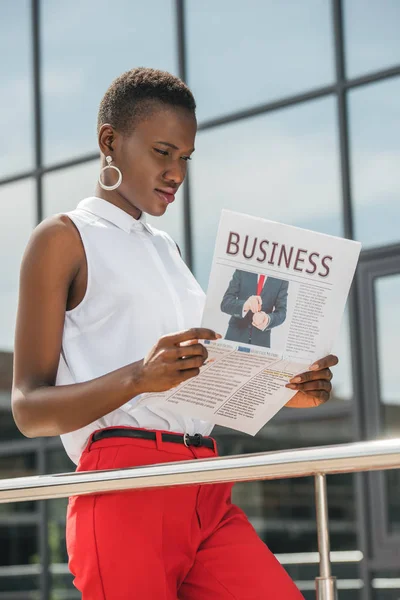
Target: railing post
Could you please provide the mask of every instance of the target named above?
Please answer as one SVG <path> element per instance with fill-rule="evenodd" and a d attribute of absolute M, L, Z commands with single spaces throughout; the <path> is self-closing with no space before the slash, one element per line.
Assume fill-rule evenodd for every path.
<path fill-rule="evenodd" d="M 315 477 L 315 490 L 316 516 L 318 539 L 318 546 L 320 558 L 320 576 L 316 578 L 316 596 L 317 600 L 338 600 L 337 591 L 336 578 L 331 575 L 329 530 L 327 496 L 326 476 L 318 473 Z"/>

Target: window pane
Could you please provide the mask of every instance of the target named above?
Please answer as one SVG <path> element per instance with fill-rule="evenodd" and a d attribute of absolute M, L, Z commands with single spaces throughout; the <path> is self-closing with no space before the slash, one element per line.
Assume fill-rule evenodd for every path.
<path fill-rule="evenodd" d="M 306 598 L 315 598 L 315 585 L 313 581 L 318 574 L 318 563 L 310 561 L 308 553 L 317 551 L 317 542 L 313 478 L 297 478 L 272 481 L 258 481 L 236 484 L 233 489 L 233 499 L 246 513 L 259 535 L 268 545 L 299 585 Z M 351 414 L 334 418 L 316 418 L 308 422 L 300 419 L 293 422 L 281 422 L 276 418 L 269 422 L 257 436 L 253 437 L 223 428 L 216 428 L 219 450 L 222 455 L 244 454 L 265 451 L 277 451 L 293 448 L 351 442 L 353 433 Z M 353 475 L 332 475 L 327 479 L 330 525 L 331 547 L 333 551 L 357 551 L 357 540 Z M 333 574 L 342 579 L 354 579 L 358 577 L 357 564 L 342 564 L 333 564 Z M 310 595 L 306 594 L 307 582 L 311 582 Z M 354 593 L 347 596 L 353 600 L 358 597 Z M 294 554 L 298 555 L 298 563 L 294 562 Z M 321 415 L 320 408 L 313 413 Z"/>
<path fill-rule="evenodd" d="M 52 575 L 52 588 L 55 595 L 62 591 L 74 589 L 72 582 L 73 578 L 68 569 L 68 557 L 66 547 L 66 516 L 68 499 L 48 500 L 49 519 L 48 528 L 50 559 L 50 568 Z M 70 472 L 75 469 L 67 468 Z"/>
<path fill-rule="evenodd" d="M 4 352 L 0 351 L 0 439 L 4 441 L 17 438 L 21 439 L 25 439 L 16 426 L 11 410 L 11 392 L 13 372 L 13 354 L 10 352 Z M 0 504 L 0 514 L 3 507 L 9 505 Z M 4 475 L 4 477 L 8 477 L 12 475 Z"/>
<path fill-rule="evenodd" d="M 222 115 L 287 96 L 332 83 L 334 77 L 333 42 L 330 2 L 319 0 L 274 2 L 274 0 L 253 0 L 249 3 L 226 0 L 203 0 L 199 2 L 185 2 L 186 11 L 189 84 L 194 91 L 198 106 L 198 117 L 202 120 Z"/>
<path fill-rule="evenodd" d="M 391 437 L 400 437 L 400 375 L 398 365 L 398 342 L 400 334 L 400 314 L 399 309 L 400 287 L 400 274 L 383 277 L 375 279 L 375 292 L 377 327 L 378 357 L 379 371 L 380 399 L 384 406 L 383 411 L 385 433 Z M 392 531 L 400 534 L 400 470 L 385 472 L 387 490 L 389 526 Z"/>
<path fill-rule="evenodd" d="M 274 553 L 304 553 L 317 551 L 317 543 L 314 494 L 314 478 L 294 478 L 272 481 L 259 481 L 252 483 L 238 483 L 234 488 L 234 499 L 248 515 L 259 535 Z M 331 550 L 353 550 L 357 549 L 355 510 L 353 486 L 353 474 L 330 476 L 328 480 L 328 491 L 330 519 Z"/>
<path fill-rule="evenodd" d="M 20 0 L 16 2 L 2 2 L 0 6 L 0 54 L 2 58 L 0 65 L 0 94 L 2 106 L 0 117 L 0 123 L 3 140 L 6 140 L 6 146 L 1 153 L 0 170 L 0 177 L 31 169 L 34 161 L 33 152 L 33 103 L 32 94 L 33 88 L 31 68 L 32 59 L 31 54 L 31 19 L 30 8 L 31 2 L 27 0 Z"/>
<path fill-rule="evenodd" d="M 339 364 L 332 369 L 333 375 L 332 385 L 333 389 L 331 396 L 330 403 L 335 401 L 352 400 L 353 392 L 351 365 L 351 349 L 350 342 L 349 317 L 347 310 L 342 321 L 341 327 L 332 351 L 332 353 L 338 356 L 339 360 Z"/>
<path fill-rule="evenodd" d="M 390 570 L 376 572 L 371 575 L 373 575 L 371 584 L 373 589 L 372 600 L 399 600 L 400 594 L 400 569 L 394 570 L 390 569 Z"/>
<path fill-rule="evenodd" d="M 196 155 L 191 166 L 191 181 L 195 272 L 203 286 L 207 286 L 217 228 L 221 209 L 225 208 L 335 235 L 342 235 L 341 197 L 339 172 L 337 131 L 334 98 L 325 98 L 246 120 L 200 132 L 196 142 Z"/>
<path fill-rule="evenodd" d="M 375 288 L 378 346 L 378 350 L 380 389 L 380 394 L 381 400 L 386 406 L 389 411 L 391 406 L 395 410 L 393 417 L 398 414 L 400 419 L 400 372 L 398 366 L 398 342 L 400 335 L 400 313 L 399 309 L 400 287 L 400 274 L 383 277 L 380 277 L 375 280 Z M 388 423 L 395 424 L 395 419 L 388 418 Z M 400 426 L 396 431 L 400 435 Z"/>
<path fill-rule="evenodd" d="M 95 160 L 80 165 L 51 172 L 44 176 L 43 181 L 43 209 L 44 217 L 68 211 L 75 209 L 79 202 L 86 197 L 94 195 L 100 167 L 100 160 Z"/>
<path fill-rule="evenodd" d="M 398 536 L 400 535 L 400 471 L 398 469 L 385 472 L 387 490 L 388 506 L 388 516 L 390 531 Z M 398 428 L 397 438 L 398 437 L 400 428 Z"/>
<path fill-rule="evenodd" d="M 65 539 L 65 526 L 68 498 L 61 498 L 47 501 L 49 518 L 49 535 L 50 557 L 50 563 L 63 564 L 67 563 L 67 557 Z M 71 473 L 75 471 L 76 467 L 68 457 L 64 449 L 60 448 L 59 450 L 52 450 L 48 455 L 47 460 L 48 472 L 52 474 L 59 473 Z"/>
<path fill-rule="evenodd" d="M 249 483 L 237 483 L 233 489 L 233 499 L 245 512 L 260 537 L 277 556 L 303 593 L 306 599 L 315 600 L 315 579 L 319 574 L 319 566 L 315 557 L 313 561 L 310 553 L 317 553 L 317 533 L 315 517 L 314 482 L 313 478 L 295 478 L 272 481 L 257 481 Z M 346 558 L 357 550 L 355 503 L 352 475 L 334 475 L 327 479 L 328 492 L 330 536 L 331 548 L 332 552 L 339 552 Z M 332 566 L 333 575 L 340 579 L 347 579 L 348 589 L 352 591 L 347 596 L 340 591 L 340 598 L 353 600 L 357 599 L 355 583 L 359 576 L 357 563 L 346 563 L 338 564 L 334 562 Z"/>
<path fill-rule="evenodd" d="M 55 171 L 45 175 L 43 180 L 44 216 L 46 217 L 50 215 L 73 210 L 83 198 L 94 195 L 100 167 L 100 162 L 96 160 L 76 166 Z M 185 251 L 183 224 L 183 191 L 179 190 L 173 205 L 169 206 L 164 216 L 159 218 L 153 217 L 148 217 L 148 222 L 158 229 L 167 231 L 179 246 L 183 256 Z"/>
<path fill-rule="evenodd" d="M 80 598 L 75 589 L 72 583 L 73 578 L 68 569 L 68 558 L 66 549 L 65 530 L 65 526 L 68 498 L 61 498 L 47 501 L 49 519 L 48 526 L 51 577 L 52 597 L 57 598 Z M 49 451 L 47 458 L 48 473 L 69 473 L 75 471 L 76 467 L 68 457 L 64 449 L 61 448 Z"/>
<path fill-rule="evenodd" d="M 17 303 L 20 262 L 28 240 L 36 221 L 36 210 L 33 180 L 24 180 L 16 183 L 0 186 L 0 256 L 4 258 L 0 263 L 0 350 L 12 351 L 14 342 L 14 334 Z"/>
<path fill-rule="evenodd" d="M 0 480 L 19 477 L 28 477 L 37 475 L 37 466 L 36 453 L 27 453 L 23 454 L 13 454 L 9 456 L 0 456 Z M 0 503 L 0 521 L 4 524 L 10 523 L 16 515 L 24 515 L 28 521 L 28 512 L 32 517 L 32 513 L 36 513 L 39 505 L 33 501 L 23 501 L 25 502 L 7 503 Z M 20 518 L 21 523 L 24 519 Z M 34 522 L 34 517 L 31 521 Z M 3 436 L 1 435 L 3 441 Z"/>
<path fill-rule="evenodd" d="M 11 411 L 11 393 L 13 360 L 12 353 L 14 342 L 15 321 L 17 308 L 20 262 L 30 234 L 35 224 L 36 208 L 34 198 L 34 184 L 31 179 L 12 184 L 0 186 L 0 255 L 3 259 L 0 263 L 0 438 L 6 440 L 24 437 L 19 432 L 15 424 Z"/>
<path fill-rule="evenodd" d="M 15 565 L 5 566 L 1 569 L 0 582 L 0 600 L 38 600 L 40 582 L 39 578 L 40 568 L 40 564 L 25 564 L 23 565 Z"/>
<path fill-rule="evenodd" d="M 125 71 L 137 66 L 149 66 L 177 72 L 174 5 L 173 0 L 149 0 L 143 3 L 121 0 L 113 7 L 105 0 L 86 0 L 79 3 L 79 8 L 70 2 L 55 2 L 51 0 L 42 0 L 43 101 L 44 111 L 44 154 L 46 165 L 97 150 L 96 135 L 96 125 L 98 106 L 103 95 L 113 79 Z"/>
<path fill-rule="evenodd" d="M 349 92 L 350 139 L 352 187 L 355 221 L 355 237 L 366 246 L 377 246 L 400 241 L 399 225 L 400 217 L 400 180 L 399 175 L 400 153 L 400 105 L 398 99 L 400 95 L 400 78 L 393 78 L 380 83 L 364 86 Z"/>
<path fill-rule="evenodd" d="M 343 4 L 345 42 L 346 46 L 347 77 L 355 77 L 367 73 L 391 67 L 400 64 L 400 40 L 399 36 L 400 4 L 397 0 L 378 0 L 367 2 L 363 0 L 345 0 Z"/>
<path fill-rule="evenodd" d="M 33 502 L 24 502 L 0 504 L 0 598 L 14 598 L 13 592 L 22 592 L 20 598 L 31 598 L 29 592 L 38 588 L 40 568 L 39 563 L 38 530 L 38 503 Z M 0 479 L 19 477 L 27 477 L 37 475 L 36 458 L 36 453 L 25 453 L 27 454 L 4 456 L 0 457 Z M 10 592 L 9 596 L 4 592 Z"/>

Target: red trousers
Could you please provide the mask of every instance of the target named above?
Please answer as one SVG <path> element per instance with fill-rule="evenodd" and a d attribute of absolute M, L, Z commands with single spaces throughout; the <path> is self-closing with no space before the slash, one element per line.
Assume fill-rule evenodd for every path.
<path fill-rule="evenodd" d="M 74 584 L 82 593 L 82 600 L 299 600 L 303 597 L 284 569 L 257 535 L 242 510 L 231 503 L 231 483 L 117 492 L 70 498 L 67 519 L 67 543 L 70 570 L 75 577 Z M 190 447 L 170 442 L 162 442 L 159 433 L 156 441 L 128 438 L 109 438 L 88 444 L 80 460 L 77 471 L 88 471 L 136 466 L 217 456 L 216 450 Z"/>

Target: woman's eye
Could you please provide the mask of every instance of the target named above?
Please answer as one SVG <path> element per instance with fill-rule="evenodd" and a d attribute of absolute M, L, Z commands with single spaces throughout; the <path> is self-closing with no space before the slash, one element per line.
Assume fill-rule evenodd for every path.
<path fill-rule="evenodd" d="M 186 162 L 191 160 L 193 159 L 189 156 L 185 156 L 181 158 L 186 161 Z"/>
<path fill-rule="evenodd" d="M 160 154 L 164 156 L 168 156 L 168 151 L 163 150 L 155 148 L 154 149 L 155 151 Z"/>

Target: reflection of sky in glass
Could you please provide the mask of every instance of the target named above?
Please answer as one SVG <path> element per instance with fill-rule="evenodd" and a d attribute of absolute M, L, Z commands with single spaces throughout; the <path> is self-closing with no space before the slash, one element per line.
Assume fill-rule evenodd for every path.
<path fill-rule="evenodd" d="M 47 174 L 43 179 L 44 217 L 54 214 L 73 210 L 83 198 L 94 195 L 101 162 L 96 160 L 84 164 L 64 169 Z M 183 193 L 181 190 L 177 195 L 175 201 L 167 210 L 164 216 L 158 218 L 148 216 L 148 220 L 154 227 L 168 232 L 179 246 L 183 255 L 185 251 L 183 229 Z"/>
<path fill-rule="evenodd" d="M 366 246 L 376 246 L 400 241 L 400 122 L 400 77 L 361 87 L 349 92 L 350 138 L 352 191 L 355 221 L 355 237 Z"/>
<path fill-rule="evenodd" d="M 3 141 L 0 153 L 0 177 L 7 176 L 17 172 L 29 170 L 33 167 L 33 109 L 31 65 L 31 43 L 30 2 L 26 0 L 20 0 L 16 2 L 4 2 L 0 9 L 0 99 L 1 103 L 0 120 L 0 127 Z"/>
<path fill-rule="evenodd" d="M 203 286 L 207 284 L 217 226 L 221 209 L 225 208 L 335 235 L 342 235 L 341 202 L 338 157 L 338 147 L 335 102 L 333 98 L 326 98 L 199 133 L 196 142 L 196 152 L 191 165 L 192 213 L 193 211 L 195 272 Z"/>
<path fill-rule="evenodd" d="M 188 80 L 197 98 L 199 119 L 202 120 L 232 112 L 268 101 L 332 83 L 334 77 L 333 38 L 331 18 L 331 3 L 325 0 L 308 0 L 304 2 L 293 0 L 278 2 L 271 0 L 252 0 L 245 2 L 233 2 L 229 0 L 202 0 L 186 2 L 187 24 Z"/>
<path fill-rule="evenodd" d="M 349 330 L 349 316 L 347 311 L 346 311 L 332 351 L 339 359 L 339 363 L 332 370 L 334 376 L 332 381 L 333 389 L 333 397 L 343 400 L 351 400 L 353 392 L 352 382 L 351 363 L 350 333 Z"/>
<path fill-rule="evenodd" d="M 144 3 L 121 0 L 114 5 L 105 0 L 83 0 L 77 5 L 71 2 L 55 2 L 51 0 L 42 0 L 43 103 L 44 117 L 44 154 L 46 163 L 52 163 L 96 150 L 96 123 L 98 107 L 102 97 L 112 80 L 123 72 L 137 66 L 149 66 L 177 73 L 175 30 L 174 3 L 170 0 L 148 0 Z"/>
<path fill-rule="evenodd" d="M 43 179 L 43 212 L 45 217 L 55 214 L 69 211 L 75 209 L 79 202 L 84 198 L 95 194 L 95 188 L 101 162 L 96 160 L 76 166 L 49 173 Z"/>
<path fill-rule="evenodd" d="M 399 34 L 400 14 L 400 0 L 377 0 L 373 1 L 359 0 L 344 0 L 343 4 L 344 26 L 346 49 L 346 68 L 348 77 L 354 77 L 400 64 L 400 38 Z"/>
<path fill-rule="evenodd" d="M 34 196 L 34 184 L 32 180 L 25 180 L 21 182 L 0 186 L 0 255 L 2 259 L 0 263 L 0 351 L 10 351 L 13 347 L 14 333 L 17 304 L 19 274 L 21 258 L 32 230 L 35 225 L 36 211 Z"/>
<path fill-rule="evenodd" d="M 398 352 L 400 332 L 400 312 L 399 308 L 400 290 L 400 275 L 395 275 L 377 278 L 375 284 L 376 311 L 378 338 L 378 354 L 380 382 L 381 401 L 386 404 L 400 404 L 400 377 L 398 356 Z"/>

